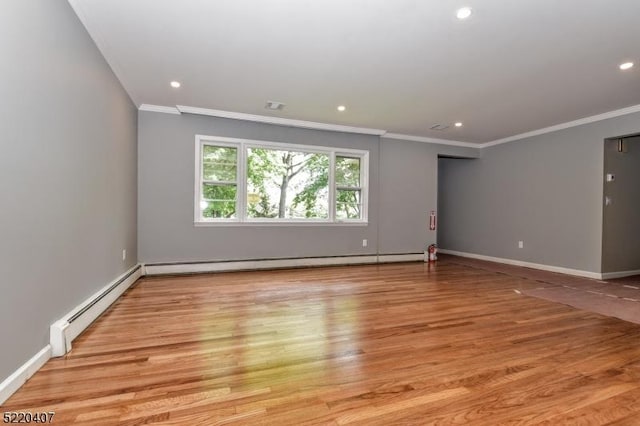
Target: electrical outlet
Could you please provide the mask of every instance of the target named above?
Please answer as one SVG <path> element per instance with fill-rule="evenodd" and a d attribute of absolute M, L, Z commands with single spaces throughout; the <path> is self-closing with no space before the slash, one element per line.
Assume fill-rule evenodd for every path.
<path fill-rule="evenodd" d="M 126 259 L 126 249 L 123 249 L 122 252 L 122 260 L 125 261 Z"/>
<path fill-rule="evenodd" d="M 522 249 L 524 246 L 524 242 L 522 241 L 518 241 L 518 248 Z"/>
<path fill-rule="evenodd" d="M 362 242 L 362 247 L 367 247 L 368 243 L 367 239 L 363 239 Z"/>

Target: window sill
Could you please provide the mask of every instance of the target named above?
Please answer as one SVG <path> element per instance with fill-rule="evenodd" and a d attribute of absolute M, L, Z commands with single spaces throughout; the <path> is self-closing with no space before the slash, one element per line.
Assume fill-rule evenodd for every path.
<path fill-rule="evenodd" d="M 259 227 L 263 226 L 268 227 L 306 227 L 310 226 L 315 227 L 320 226 L 318 227 L 338 226 L 336 227 L 353 226 L 360 227 L 369 225 L 369 223 L 365 221 L 339 222 L 322 222 L 286 221 L 266 222 L 268 221 L 246 221 L 242 222 L 238 221 L 221 221 L 217 222 L 194 222 L 194 227 Z"/>

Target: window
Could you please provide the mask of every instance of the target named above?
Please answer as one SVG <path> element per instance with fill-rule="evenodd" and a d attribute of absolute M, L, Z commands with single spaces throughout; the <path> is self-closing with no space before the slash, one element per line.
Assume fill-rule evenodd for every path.
<path fill-rule="evenodd" d="M 329 219 L 328 201 L 329 193 L 328 189 L 329 179 L 329 155 L 325 153 L 315 153 L 256 147 L 249 147 L 247 151 L 247 218 L 310 219 Z"/>
<path fill-rule="evenodd" d="M 341 219 L 360 219 L 362 210 L 361 162 L 361 158 L 355 157 L 337 156 L 335 169 L 336 173 L 336 218 Z"/>
<path fill-rule="evenodd" d="M 226 146 L 217 146 L 206 144 L 202 144 L 202 175 L 200 205 L 201 213 L 202 217 L 206 219 L 217 218 L 235 218 L 237 211 L 237 192 L 238 170 L 237 163 L 238 155 L 236 147 Z"/>
<path fill-rule="evenodd" d="M 368 160 L 368 152 L 311 146 L 304 146 L 202 136 L 196 136 L 196 172 L 195 223 L 208 224 L 235 222 L 264 223 L 298 222 L 303 223 L 367 223 L 366 208 Z"/>

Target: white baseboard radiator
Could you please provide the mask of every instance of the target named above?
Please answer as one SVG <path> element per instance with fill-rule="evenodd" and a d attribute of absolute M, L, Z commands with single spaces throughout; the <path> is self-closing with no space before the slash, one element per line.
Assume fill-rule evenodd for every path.
<path fill-rule="evenodd" d="M 311 267 L 355 265 L 400 262 L 423 261 L 423 253 L 406 253 L 404 254 L 378 254 L 319 257 L 262 259 L 227 261 L 192 262 L 186 263 L 157 263 L 144 265 L 145 275 L 164 275 L 205 273 L 235 271 L 244 271 L 278 269 L 301 268 Z"/>
<path fill-rule="evenodd" d="M 50 326 L 50 343 L 52 351 L 51 355 L 54 357 L 62 356 L 71 350 L 73 340 L 79 335 L 94 321 L 133 284 L 143 275 L 143 269 L 142 265 L 138 264 L 122 275 L 96 293 L 55 323 Z"/>

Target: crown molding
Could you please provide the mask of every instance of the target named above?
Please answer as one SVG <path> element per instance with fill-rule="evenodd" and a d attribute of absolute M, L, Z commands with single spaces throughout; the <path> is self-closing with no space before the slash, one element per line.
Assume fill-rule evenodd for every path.
<path fill-rule="evenodd" d="M 164 113 L 181 115 L 180 114 L 182 113 L 175 107 L 162 106 L 156 105 L 146 104 L 142 104 L 138 107 L 140 111 L 147 111 Z"/>
<path fill-rule="evenodd" d="M 284 118 L 258 115 L 218 110 L 203 108 L 176 105 L 176 107 L 181 113 L 185 113 L 202 115 L 256 122 L 309 129 L 322 130 L 380 136 L 386 133 L 386 130 L 356 127 L 315 122 Z"/>
<path fill-rule="evenodd" d="M 484 148 L 498 145 L 535 136 L 553 132 L 569 128 L 604 120 L 630 114 L 633 113 L 640 112 L 640 104 L 592 116 L 586 117 L 572 121 L 515 135 L 481 144 L 478 147 Z"/>
<path fill-rule="evenodd" d="M 478 148 L 482 147 L 482 144 L 476 143 L 458 141 L 426 137 L 409 135 L 392 133 L 387 133 L 381 136 L 384 138 L 402 140 L 444 145 L 466 147 L 474 148 Z"/>
<path fill-rule="evenodd" d="M 218 117 L 271 124 L 302 128 L 371 135 L 379 136 L 383 138 L 472 148 L 485 148 L 557 131 L 630 114 L 640 112 L 640 104 L 551 126 L 484 143 L 475 143 L 426 137 L 393 133 L 388 133 L 384 130 L 323 123 L 242 113 L 178 105 L 174 107 L 145 104 L 141 104 L 138 110 L 174 114 L 179 115 L 183 113 Z"/>

